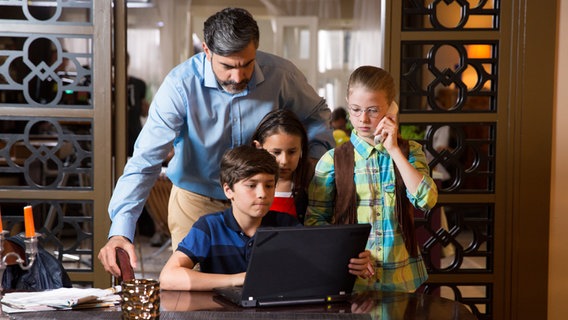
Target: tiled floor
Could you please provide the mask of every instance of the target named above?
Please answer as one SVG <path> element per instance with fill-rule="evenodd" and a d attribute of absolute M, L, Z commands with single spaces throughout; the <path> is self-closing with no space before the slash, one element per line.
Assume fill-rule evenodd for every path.
<path fill-rule="evenodd" d="M 172 253 L 171 244 L 167 243 L 164 248 L 156 247 L 151 246 L 149 237 L 138 235 L 135 240 L 139 262 L 135 272 L 137 278 L 150 278 L 157 279 L 162 268 Z"/>

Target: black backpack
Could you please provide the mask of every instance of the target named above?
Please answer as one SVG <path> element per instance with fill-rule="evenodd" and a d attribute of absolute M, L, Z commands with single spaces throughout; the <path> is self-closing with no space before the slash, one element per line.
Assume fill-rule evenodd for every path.
<path fill-rule="evenodd" d="M 59 260 L 54 257 L 38 243 L 38 252 L 33 266 L 28 270 L 22 270 L 18 264 L 7 266 L 2 279 L 2 285 L 5 290 L 32 291 L 37 291 L 65 287 L 69 288 L 72 287 L 71 280 Z M 19 246 L 25 251 L 25 246 L 24 239 L 20 234 L 5 239 Z M 27 260 L 24 256 L 21 258 Z"/>

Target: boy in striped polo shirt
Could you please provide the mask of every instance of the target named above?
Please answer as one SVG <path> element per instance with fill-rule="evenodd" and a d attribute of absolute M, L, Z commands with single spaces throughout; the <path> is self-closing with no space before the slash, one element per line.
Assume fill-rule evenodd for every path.
<path fill-rule="evenodd" d="M 296 218 L 288 214 L 269 210 L 274 198 L 275 186 L 278 179 L 279 168 L 275 159 L 268 151 L 250 146 L 244 145 L 225 152 L 221 162 L 220 182 L 227 197 L 231 202 L 231 208 L 202 216 L 194 225 L 167 262 L 160 275 L 160 289 L 171 290 L 211 290 L 215 287 L 243 285 L 247 266 L 257 228 L 261 227 L 295 226 L 300 224 Z M 369 257 L 370 253 L 366 251 L 350 261 L 350 272 L 359 275 L 364 275 L 370 262 Z M 198 262 L 200 267 L 199 271 L 193 269 Z"/>

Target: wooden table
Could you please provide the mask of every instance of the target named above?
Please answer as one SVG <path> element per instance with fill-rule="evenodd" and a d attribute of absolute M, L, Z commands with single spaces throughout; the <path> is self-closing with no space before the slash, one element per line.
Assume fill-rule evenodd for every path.
<path fill-rule="evenodd" d="M 160 320 L 179 319 L 370 319 L 393 320 L 399 319 L 444 320 L 476 320 L 475 316 L 461 303 L 439 297 L 421 294 L 389 293 L 372 292 L 353 297 L 351 302 L 343 302 L 337 303 L 301 305 L 285 307 L 241 308 L 231 304 L 211 292 L 161 291 Z M 70 319 L 74 320 L 107 319 L 121 319 L 120 307 L 111 308 L 69 311 L 58 311 L 12 314 L 13 319 Z"/>

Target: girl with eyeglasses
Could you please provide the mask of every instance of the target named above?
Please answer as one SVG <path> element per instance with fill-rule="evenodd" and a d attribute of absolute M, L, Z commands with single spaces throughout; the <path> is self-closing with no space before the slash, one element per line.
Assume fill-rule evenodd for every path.
<path fill-rule="evenodd" d="M 371 251 L 372 259 L 369 278 L 358 277 L 355 290 L 364 289 L 412 292 L 428 279 L 427 270 L 419 251 L 414 232 L 414 208 L 425 211 L 434 207 L 437 201 L 438 191 L 430 173 L 425 155 L 419 142 L 400 139 L 394 100 L 396 93 L 395 84 L 391 75 L 381 68 L 370 66 L 361 66 L 350 75 L 347 91 L 347 101 L 353 132 L 350 141 L 325 153 L 316 165 L 314 176 L 309 187 L 309 203 L 305 221 L 306 225 L 353 223 L 370 223 L 372 227 L 366 249 Z"/>

